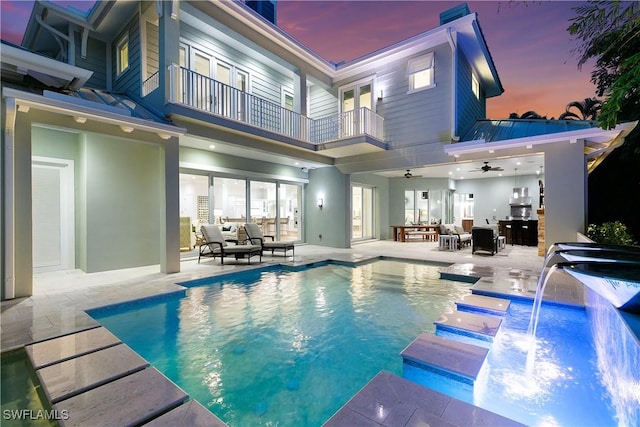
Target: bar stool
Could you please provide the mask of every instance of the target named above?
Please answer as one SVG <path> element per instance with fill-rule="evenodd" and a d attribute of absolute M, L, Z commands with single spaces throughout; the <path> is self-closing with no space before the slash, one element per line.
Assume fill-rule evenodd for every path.
<path fill-rule="evenodd" d="M 514 244 L 523 245 L 523 220 L 511 220 L 511 237 L 512 247 Z"/>

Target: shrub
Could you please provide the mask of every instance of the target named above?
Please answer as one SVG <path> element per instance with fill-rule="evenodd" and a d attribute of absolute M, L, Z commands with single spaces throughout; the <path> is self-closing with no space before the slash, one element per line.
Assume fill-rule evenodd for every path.
<path fill-rule="evenodd" d="M 606 222 L 600 225 L 592 224 L 589 225 L 587 231 L 587 237 L 598 243 L 626 245 L 634 245 L 635 243 L 632 236 L 627 229 L 626 225 L 618 221 L 613 222 Z"/>

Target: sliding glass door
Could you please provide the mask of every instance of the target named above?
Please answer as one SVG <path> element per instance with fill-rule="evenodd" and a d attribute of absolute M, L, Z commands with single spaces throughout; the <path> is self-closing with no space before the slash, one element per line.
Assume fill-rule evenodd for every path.
<path fill-rule="evenodd" d="M 352 240 L 361 240 L 373 238 L 374 222 L 374 193 L 373 188 L 356 185 L 352 185 Z"/>
<path fill-rule="evenodd" d="M 202 224 L 247 223 L 247 219 L 259 225 L 265 235 L 273 235 L 278 240 L 302 240 L 302 185 L 273 181 L 262 181 L 239 178 L 220 177 L 207 174 L 200 175 L 180 173 L 180 216 L 189 218 L 193 227 L 198 231 Z"/>

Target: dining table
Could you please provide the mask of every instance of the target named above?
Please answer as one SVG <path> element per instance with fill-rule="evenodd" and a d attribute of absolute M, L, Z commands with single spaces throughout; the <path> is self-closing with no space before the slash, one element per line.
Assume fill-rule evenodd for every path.
<path fill-rule="evenodd" d="M 437 235 L 439 230 L 439 225 L 435 224 L 419 224 L 415 225 L 411 224 L 407 225 L 393 225 L 389 226 L 393 229 L 393 240 L 398 241 L 405 242 L 406 240 L 407 232 L 412 231 L 424 231 L 428 232 L 431 231 L 435 231 Z"/>

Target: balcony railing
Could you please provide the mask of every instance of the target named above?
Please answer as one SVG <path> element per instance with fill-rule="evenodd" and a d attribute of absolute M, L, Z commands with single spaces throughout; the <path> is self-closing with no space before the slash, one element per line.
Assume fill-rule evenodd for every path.
<path fill-rule="evenodd" d="M 174 64 L 170 66 L 170 75 L 171 87 L 170 102 L 191 106 L 221 116 L 310 143 L 316 144 L 363 135 L 369 135 L 383 141 L 383 118 L 367 108 L 362 108 L 317 119 L 312 119 L 269 101 Z"/>
<path fill-rule="evenodd" d="M 159 72 L 157 71 L 154 73 L 142 83 L 142 97 L 144 97 L 159 87 Z"/>

